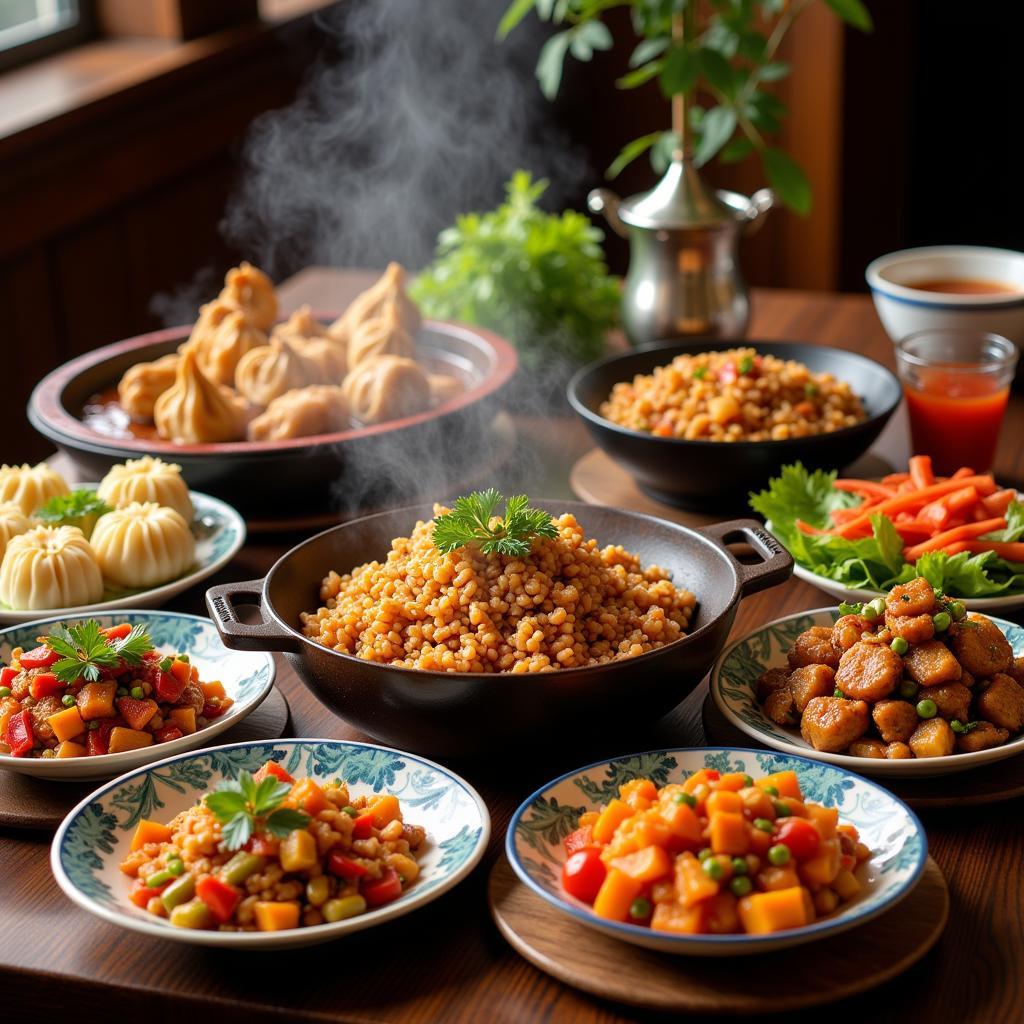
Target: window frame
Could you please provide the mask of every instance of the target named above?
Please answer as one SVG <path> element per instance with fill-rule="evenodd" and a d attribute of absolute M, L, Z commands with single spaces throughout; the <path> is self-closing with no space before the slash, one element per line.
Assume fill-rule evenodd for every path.
<path fill-rule="evenodd" d="M 17 68 L 50 55 L 97 38 L 99 34 L 95 0 L 78 0 L 79 17 L 76 23 L 48 34 L 34 38 L 0 51 L 0 73 Z"/>

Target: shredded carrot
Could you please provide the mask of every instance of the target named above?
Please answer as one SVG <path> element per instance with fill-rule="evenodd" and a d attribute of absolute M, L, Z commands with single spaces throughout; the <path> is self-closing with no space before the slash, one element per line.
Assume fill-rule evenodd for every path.
<path fill-rule="evenodd" d="M 951 555 L 966 551 L 977 553 L 993 551 L 1000 557 L 1012 562 L 1024 563 L 1024 542 L 1003 542 L 976 540 L 959 541 L 948 545 L 942 549 L 946 553 Z"/>
<path fill-rule="evenodd" d="M 893 473 L 882 477 L 881 482 L 883 485 L 892 486 L 901 484 L 910 480 L 909 473 Z"/>
<path fill-rule="evenodd" d="M 918 489 L 923 489 L 935 483 L 931 457 L 926 455 L 915 455 L 910 458 L 908 464 L 911 479 Z"/>
<path fill-rule="evenodd" d="M 960 479 L 975 475 L 974 470 L 968 467 L 961 467 L 953 473 L 950 479 Z"/>
<path fill-rule="evenodd" d="M 891 498 L 896 496 L 896 491 L 892 488 L 872 481 L 840 478 L 836 480 L 833 485 L 837 490 L 863 494 L 879 498 Z"/>
<path fill-rule="evenodd" d="M 1005 515 L 1009 505 L 1017 496 L 1017 492 L 1012 489 L 1004 489 L 982 499 L 981 503 L 985 512 L 990 516 Z"/>
<path fill-rule="evenodd" d="M 1006 526 L 1005 518 L 1000 517 L 955 527 L 955 528 L 937 534 L 926 541 L 904 550 L 904 557 L 909 562 L 914 562 L 920 555 L 930 551 L 941 550 L 953 542 L 976 538 L 983 534 L 1000 529 Z"/>

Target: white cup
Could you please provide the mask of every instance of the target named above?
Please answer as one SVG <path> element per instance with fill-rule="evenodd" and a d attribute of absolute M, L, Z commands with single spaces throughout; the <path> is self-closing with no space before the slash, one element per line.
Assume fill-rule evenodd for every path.
<path fill-rule="evenodd" d="M 952 329 L 999 334 L 1024 348 L 1024 253 L 1005 249 L 970 246 L 933 246 L 903 250 L 880 257 L 868 265 L 865 274 L 881 322 L 893 342 L 923 330 Z M 996 282 L 1012 288 L 1014 292 L 963 294 L 928 291 L 913 287 L 917 283 L 964 278 Z"/>

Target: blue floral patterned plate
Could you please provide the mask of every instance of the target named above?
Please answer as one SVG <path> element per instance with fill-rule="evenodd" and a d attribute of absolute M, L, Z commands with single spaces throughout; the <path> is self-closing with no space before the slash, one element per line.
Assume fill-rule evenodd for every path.
<path fill-rule="evenodd" d="M 114 612 L 56 616 L 0 631 L 0 662 L 8 663 L 13 647 L 31 648 L 37 646 L 37 638 L 58 623 L 70 624 L 91 619 L 105 627 L 125 622 L 143 624 L 156 648 L 188 653 L 204 681 L 220 681 L 234 703 L 225 713 L 194 733 L 165 743 L 116 754 L 60 759 L 16 757 L 0 753 L 0 768 L 40 778 L 75 781 L 109 779 L 153 761 L 210 744 L 215 737 L 238 723 L 260 705 L 272 688 L 276 672 L 273 655 L 263 652 L 237 652 L 224 647 L 216 628 L 210 619 L 178 612 L 138 610 L 131 609 Z"/>
<path fill-rule="evenodd" d="M 246 523 L 234 508 L 221 500 L 198 492 L 190 491 L 195 514 L 192 529 L 196 544 L 194 565 L 186 574 L 166 584 L 143 590 L 108 587 L 100 601 L 94 604 L 69 608 L 24 610 L 14 609 L 0 603 L 0 626 L 30 622 L 44 615 L 75 615 L 94 610 L 104 611 L 122 605 L 140 608 L 160 607 L 172 598 L 216 573 L 231 560 L 244 544 L 246 537 Z M 80 489 L 96 489 L 97 483 L 79 483 L 74 486 Z"/>
<path fill-rule="evenodd" d="M 582 924 L 631 943 L 669 953 L 704 956 L 733 956 L 758 953 L 799 945 L 853 928 L 892 908 L 916 886 L 927 858 L 927 840 L 919 820 L 904 803 L 880 786 L 847 771 L 799 757 L 738 748 L 655 750 L 592 764 L 551 781 L 527 799 L 513 815 L 506 837 L 506 855 L 519 878 L 541 897 Z M 727 772 L 744 771 L 755 777 L 784 770 L 795 770 L 806 799 L 839 809 L 841 820 L 854 825 L 874 855 L 856 871 L 863 888 L 857 897 L 834 914 L 805 927 L 767 935 L 675 935 L 632 924 L 612 922 L 596 917 L 587 905 L 564 893 L 560 884 L 561 869 L 566 857 L 561 841 L 575 828 L 580 813 L 602 808 L 624 782 L 636 778 L 649 778 L 657 785 L 681 782 L 701 767 Z"/>
<path fill-rule="evenodd" d="M 814 626 L 831 626 L 840 614 L 836 608 L 825 608 L 792 615 L 767 623 L 736 641 L 724 650 L 712 669 L 710 688 L 715 703 L 730 722 L 753 739 L 775 749 L 827 762 L 870 775 L 884 777 L 919 778 L 953 773 L 1024 754 L 1024 735 L 1013 738 L 1006 744 L 986 750 L 932 758 L 880 759 L 817 751 L 801 737 L 798 727 L 784 727 L 769 719 L 756 699 L 756 680 L 766 669 L 787 666 L 787 653 L 794 639 L 802 632 Z M 1024 655 L 1024 627 L 1002 619 L 988 616 L 1005 634 L 1016 656 Z"/>
<path fill-rule="evenodd" d="M 490 817 L 482 798 L 467 782 L 434 762 L 389 748 L 354 741 L 307 739 L 233 744 L 169 758 L 106 784 L 77 805 L 61 824 L 51 847 L 51 867 L 60 887 L 80 907 L 116 925 L 151 936 L 199 945 L 253 948 L 279 948 L 323 942 L 400 917 L 436 899 L 467 876 L 483 856 L 490 834 Z M 396 902 L 337 923 L 273 932 L 221 932 L 177 928 L 133 905 L 128 898 L 130 880 L 117 867 L 128 851 L 134 829 L 141 817 L 166 822 L 198 801 L 221 780 L 236 778 L 241 770 L 254 772 L 269 759 L 277 760 L 294 777 L 309 776 L 322 783 L 341 777 L 355 796 L 389 791 L 400 799 L 406 821 L 426 828 L 426 843 L 419 856 L 421 875 Z"/>

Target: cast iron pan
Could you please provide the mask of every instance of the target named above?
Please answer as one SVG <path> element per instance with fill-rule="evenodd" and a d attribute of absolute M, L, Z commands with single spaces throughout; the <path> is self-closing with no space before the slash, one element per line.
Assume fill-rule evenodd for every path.
<path fill-rule="evenodd" d="M 377 739 L 400 748 L 440 757 L 471 757 L 506 748 L 511 741 L 530 745 L 546 740 L 568 748 L 576 738 L 611 731 L 627 716 L 631 723 L 654 722 L 684 699 L 706 674 L 727 640 L 741 597 L 783 582 L 792 572 L 792 558 L 757 522 L 743 519 L 694 530 L 637 513 L 567 501 L 537 502 L 553 514 L 574 513 L 588 534 L 603 544 L 619 544 L 638 555 L 645 565 L 654 563 L 671 572 L 674 584 L 690 589 L 698 598 L 697 613 L 689 636 L 644 655 L 593 667 L 524 675 L 436 673 L 371 663 L 315 644 L 301 634 L 300 612 L 318 609 L 320 582 L 331 568 L 343 574 L 372 559 L 384 560 L 394 537 L 409 535 L 417 520 L 433 517 L 432 505 L 426 504 L 365 517 L 325 531 L 288 551 L 263 579 L 217 586 L 207 591 L 207 605 L 226 646 L 237 650 L 282 651 L 313 693 L 336 714 Z M 740 564 L 725 546 L 734 542 L 750 544 L 762 560 L 752 565 Z M 258 605 L 261 621 L 255 625 L 240 621 L 235 605 Z"/>
<path fill-rule="evenodd" d="M 749 491 L 762 489 L 783 465 L 800 461 L 809 469 L 842 469 L 865 453 L 898 407 L 902 394 L 896 375 L 869 358 L 840 349 L 806 343 L 698 339 L 648 347 L 599 360 L 578 371 L 568 385 L 568 399 L 599 445 L 637 479 L 638 486 L 655 499 L 679 507 L 705 511 L 746 509 Z M 868 419 L 855 426 L 811 437 L 774 441 L 729 443 L 659 437 L 620 426 L 602 417 L 598 410 L 615 384 L 669 363 L 678 354 L 725 350 L 742 345 L 782 359 L 798 360 L 815 372 L 828 372 L 849 383 L 863 403 Z"/>

